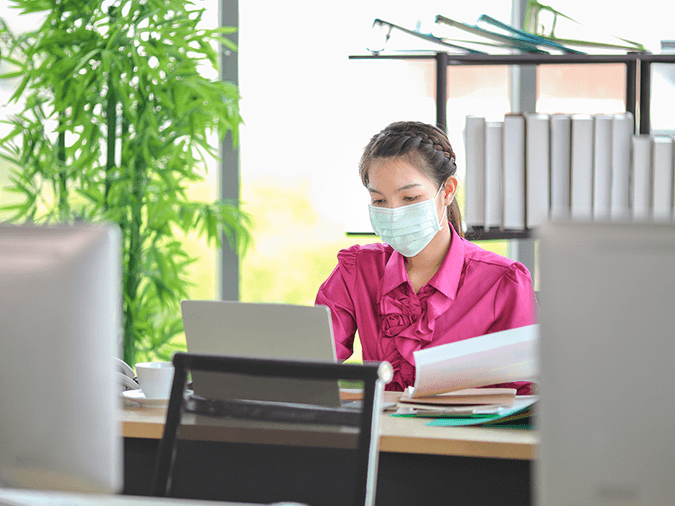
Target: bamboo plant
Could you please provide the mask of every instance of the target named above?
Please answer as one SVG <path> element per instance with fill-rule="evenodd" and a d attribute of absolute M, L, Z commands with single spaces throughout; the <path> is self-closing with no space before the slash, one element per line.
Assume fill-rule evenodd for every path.
<path fill-rule="evenodd" d="M 218 69 L 218 43 L 231 51 L 237 48 L 227 37 L 233 28 L 205 29 L 200 23 L 205 9 L 187 0 L 10 0 L 23 13 L 42 12 L 44 21 L 37 30 L 16 36 L 3 21 L 0 30 L 0 65 L 6 70 L 2 77 L 20 82 L 10 101 L 21 104 L 21 112 L 8 118 L 9 132 L 0 142 L 0 154 L 13 165 L 10 187 L 4 190 L 20 196 L 19 202 L 0 209 L 11 212 L 13 222 L 31 221 L 39 223 L 85 221 L 118 223 L 123 233 L 123 359 L 132 366 L 139 359 L 168 359 L 176 337 L 182 333 L 179 301 L 187 296 L 188 268 L 195 260 L 184 250 L 184 236 L 199 237 L 211 246 L 221 246 L 221 234 L 241 253 L 250 239 L 251 217 L 231 201 L 198 202 L 188 199 L 188 185 L 205 180 L 207 159 L 217 157 L 219 151 L 209 141 L 216 132 L 222 141 L 228 134 L 236 145 L 240 117 L 238 88 L 232 83 L 205 77 L 205 69 Z"/>

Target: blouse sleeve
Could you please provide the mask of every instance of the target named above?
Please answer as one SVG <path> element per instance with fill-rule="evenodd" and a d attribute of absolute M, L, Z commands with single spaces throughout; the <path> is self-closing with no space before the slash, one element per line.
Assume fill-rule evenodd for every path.
<path fill-rule="evenodd" d="M 532 280 L 526 267 L 515 261 L 501 279 L 496 295 L 494 311 L 495 319 L 489 331 L 491 333 L 529 325 L 537 323 L 537 310 Z"/>
<path fill-rule="evenodd" d="M 337 359 L 344 360 L 352 356 L 354 339 L 357 328 L 356 326 L 354 305 L 350 290 L 353 283 L 356 267 L 356 256 L 359 246 L 357 245 L 348 249 L 342 250 L 338 253 L 338 264 L 326 281 L 320 287 L 314 304 L 327 306 L 330 310 L 333 328 Z"/>
<path fill-rule="evenodd" d="M 533 286 L 529 272 L 523 264 L 515 262 L 505 274 L 500 282 L 495 299 L 495 320 L 490 329 L 490 333 L 521 327 L 537 323 L 537 306 Z M 515 388 L 518 395 L 527 395 L 532 393 L 531 382 L 514 382 L 490 386 L 499 387 Z"/>

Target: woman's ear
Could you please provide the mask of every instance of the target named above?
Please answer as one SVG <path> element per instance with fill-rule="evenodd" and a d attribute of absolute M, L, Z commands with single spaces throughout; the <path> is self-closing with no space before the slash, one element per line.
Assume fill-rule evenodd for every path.
<path fill-rule="evenodd" d="M 453 202 L 458 186 L 458 178 L 455 176 L 450 176 L 445 182 L 442 190 L 444 198 L 444 205 L 449 206 Z"/>

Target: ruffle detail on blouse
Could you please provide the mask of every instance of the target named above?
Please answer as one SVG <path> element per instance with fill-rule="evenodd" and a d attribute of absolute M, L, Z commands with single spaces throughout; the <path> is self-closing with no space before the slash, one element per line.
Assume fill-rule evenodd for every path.
<path fill-rule="evenodd" d="M 395 371 L 394 379 L 396 380 L 398 371 L 402 374 L 402 385 L 410 384 L 414 377 L 414 352 L 427 347 L 432 340 L 437 318 L 448 310 L 453 300 L 431 287 L 427 286 L 419 294 L 412 294 L 409 285 L 403 284 L 384 295 L 380 301 L 380 328 L 382 343 L 383 358 L 391 363 Z M 395 389 L 392 384 L 389 389 Z"/>
<path fill-rule="evenodd" d="M 386 385 L 385 389 L 389 391 L 404 391 L 407 385 L 413 384 L 415 371 L 413 366 L 405 360 L 397 350 L 393 339 L 388 338 L 384 338 L 381 342 L 384 348 L 383 359 L 391 364 L 394 372 L 391 382 Z"/>

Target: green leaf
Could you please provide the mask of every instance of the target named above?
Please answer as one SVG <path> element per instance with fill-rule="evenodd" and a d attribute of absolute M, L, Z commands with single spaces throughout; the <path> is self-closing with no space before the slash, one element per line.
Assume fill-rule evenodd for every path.
<path fill-rule="evenodd" d="M 219 245 L 221 234 L 241 245 L 250 239 L 248 216 L 224 204 L 192 201 L 189 197 L 190 183 L 204 181 L 206 159 L 218 157 L 218 147 L 209 145 L 210 133 L 232 131 L 235 142 L 240 118 L 238 89 L 234 84 L 209 81 L 200 74 L 201 65 L 216 67 L 218 58 L 215 43 L 234 51 L 236 47 L 227 37 L 233 28 L 202 29 L 199 21 L 205 11 L 181 0 L 123 0 L 110 18 L 99 2 L 89 3 L 86 8 L 69 0 L 16 0 L 27 11 L 46 11 L 46 21 L 39 29 L 12 42 L 12 53 L 2 61 L 16 66 L 3 76 L 22 78 L 11 100 L 22 105 L 23 111 L 3 123 L 9 127 L 0 142 L 0 157 L 15 166 L 8 194 L 23 199 L 5 209 L 18 221 L 29 219 L 41 223 L 82 218 L 93 221 L 111 220 L 119 224 L 123 234 L 123 300 L 126 359 L 142 353 L 150 357 L 163 356 L 178 346 L 176 339 L 182 332 L 179 303 L 193 283 L 188 268 L 197 261 L 184 247 L 184 241 L 205 240 L 210 246 Z M 110 84 L 118 101 L 114 167 L 106 172 L 105 147 L 107 128 L 106 108 Z M 55 139 L 59 132 L 65 134 L 66 144 L 60 152 L 64 162 L 57 164 Z M 59 202 L 61 177 L 66 179 L 67 195 Z"/>
<path fill-rule="evenodd" d="M 7 79 L 19 77 L 23 75 L 24 75 L 25 71 L 23 70 L 18 70 L 20 71 L 9 72 L 2 74 L 0 74 L 0 79 Z"/>
<path fill-rule="evenodd" d="M 23 204 L 13 204 L 9 205 L 6 205 L 0 206 L 0 211 L 13 211 L 24 210 L 26 206 Z"/>

